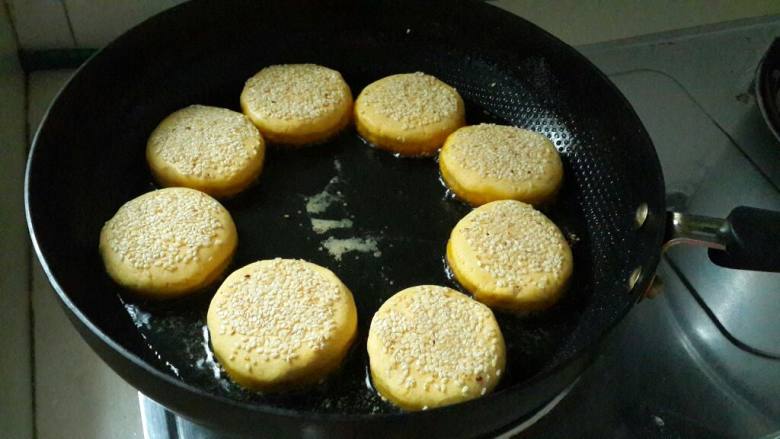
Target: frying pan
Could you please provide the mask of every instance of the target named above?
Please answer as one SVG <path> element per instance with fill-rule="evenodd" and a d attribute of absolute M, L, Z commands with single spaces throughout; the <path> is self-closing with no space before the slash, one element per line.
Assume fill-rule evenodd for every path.
<path fill-rule="evenodd" d="M 94 350 L 129 383 L 181 415 L 224 431 L 261 436 L 303 435 L 307 436 L 456 437 L 493 434 L 533 413 L 572 383 L 588 364 L 601 339 L 630 309 L 649 286 L 665 242 L 696 241 L 717 248 L 712 254 L 720 263 L 743 268 L 778 270 L 778 214 L 746 208 L 736 210 L 731 221 L 666 213 L 662 172 L 651 141 L 630 105 L 603 74 L 573 49 L 528 22 L 484 3 L 453 1 L 336 2 L 298 0 L 272 4 L 244 1 L 185 4 L 161 14 L 126 33 L 86 63 L 59 94 L 35 137 L 26 174 L 26 211 L 34 248 L 71 321 Z M 143 156 L 146 138 L 163 116 L 194 103 L 239 109 L 238 97 L 245 79 L 267 64 L 315 62 L 341 71 L 355 94 L 372 81 L 391 73 L 425 71 L 456 87 L 465 99 L 468 123 L 499 122 L 536 130 L 548 136 L 560 151 L 565 166 L 565 186 L 554 205 L 545 210 L 571 241 L 575 258 L 574 286 L 552 310 L 523 318 L 497 314 L 508 345 L 508 368 L 500 387 L 491 395 L 466 403 L 425 412 L 403 413 L 381 401 L 371 389 L 364 346 L 369 321 L 379 305 L 397 290 L 416 284 L 442 284 L 457 288 L 442 261 L 450 228 L 471 208 L 452 198 L 440 183 L 435 160 L 397 158 L 364 145 L 351 128 L 327 144 L 296 150 L 271 149 L 258 185 L 224 203 L 236 221 L 240 240 L 233 268 L 267 257 L 300 257 L 333 269 L 354 292 L 359 311 L 359 338 L 340 372 L 318 387 L 304 392 L 264 395 L 243 391 L 226 379 L 211 355 L 203 319 L 212 290 L 198 296 L 167 303 L 148 303 L 126 294 L 106 276 L 97 250 L 100 227 L 125 202 L 154 188 Z M 376 250 L 332 256 L 324 245 L 328 239 L 357 239 L 376 243 Z M 311 218 L 352 219 L 354 227 L 322 236 L 311 229 Z M 315 215 L 305 211 L 308 198 L 324 192 L 335 201 L 326 212 Z"/>

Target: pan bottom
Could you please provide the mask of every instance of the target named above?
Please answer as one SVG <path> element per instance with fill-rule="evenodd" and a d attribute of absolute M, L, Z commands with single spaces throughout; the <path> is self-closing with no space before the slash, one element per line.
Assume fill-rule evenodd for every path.
<path fill-rule="evenodd" d="M 320 413 L 391 413 L 399 410 L 380 398 L 371 386 L 365 345 L 368 327 L 375 311 L 390 296 L 401 289 L 418 284 L 440 284 L 463 290 L 454 280 L 444 261 L 444 248 L 451 229 L 471 208 L 454 198 L 442 184 L 435 161 L 428 159 L 398 158 L 366 146 L 354 132 L 348 131 L 330 143 L 300 150 L 271 149 L 268 153 L 267 167 L 256 187 L 224 203 L 233 216 L 239 232 L 239 247 L 229 271 L 259 259 L 278 257 L 303 258 L 332 269 L 354 293 L 359 315 L 359 334 L 342 368 L 322 383 L 305 391 L 277 394 L 261 394 L 243 389 L 230 380 L 214 357 L 209 341 L 205 318 L 210 300 L 218 285 L 196 296 L 163 303 L 146 301 L 120 293 L 120 299 L 152 354 L 179 379 L 215 394 L 241 401 Z M 507 343 L 508 366 L 498 390 L 530 378 L 546 364 L 564 339 L 575 327 L 582 296 L 589 293 L 578 288 L 569 292 L 570 298 L 549 311 L 522 317 L 496 313 Z M 570 238 L 576 253 L 576 204 L 563 193 L 558 203 L 547 212 Z"/>

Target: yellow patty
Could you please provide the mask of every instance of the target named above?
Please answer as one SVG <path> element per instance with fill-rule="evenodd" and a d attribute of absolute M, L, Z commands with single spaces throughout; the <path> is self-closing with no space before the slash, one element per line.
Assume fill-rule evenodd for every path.
<path fill-rule="evenodd" d="M 277 259 L 254 262 L 232 273 L 221 285 L 209 306 L 207 322 L 215 355 L 232 379 L 239 384 L 248 388 L 263 391 L 276 391 L 294 388 L 318 382 L 341 364 L 355 336 L 357 327 L 357 314 L 351 291 L 330 271 L 305 260 Z"/>
<path fill-rule="evenodd" d="M 322 142 L 335 135 L 350 123 L 353 102 L 350 89 L 338 71 L 314 64 L 290 64 L 269 66 L 261 70 L 247 81 L 241 95 L 240 100 L 243 111 L 258 128 L 264 137 L 273 143 L 293 145 L 302 145 Z"/>
<path fill-rule="evenodd" d="M 573 269 L 572 253 L 566 240 L 556 225 L 543 214 L 527 204 L 512 200 L 490 202 L 473 210 L 458 222 L 454 228 L 447 246 L 447 260 L 457 280 L 479 300 L 491 307 L 513 312 L 527 312 L 548 308 L 558 300 L 566 288 Z"/>
<path fill-rule="evenodd" d="M 489 124 L 483 124 L 460 128 L 448 137 L 439 155 L 440 171 L 445 182 L 457 196 L 474 205 L 480 205 L 492 201 L 504 199 L 513 199 L 536 205 L 542 204 L 551 200 L 560 188 L 563 176 L 563 167 L 557 151 L 551 141 L 539 133 L 514 127 Z"/>
<path fill-rule="evenodd" d="M 169 188 L 146 193 L 124 204 L 101 230 L 99 249 L 108 274 L 118 283 L 144 296 L 157 299 L 177 297 L 203 289 L 218 278 L 228 265 L 237 245 L 236 228 L 228 211 L 215 200 L 205 193 L 186 188 Z"/>
<path fill-rule="evenodd" d="M 491 391 L 497 384 L 505 367 L 506 357 L 503 337 L 491 309 L 454 290 L 445 287 L 425 285 L 408 288 L 394 295 L 383 304 L 372 319 L 367 344 L 373 384 L 382 396 L 405 410 L 421 410 L 453 404 L 480 397 Z"/>
<path fill-rule="evenodd" d="M 182 186 L 197 189 L 217 197 L 233 195 L 241 191 L 257 179 L 261 172 L 264 160 L 265 144 L 258 130 L 243 114 L 222 108 L 194 105 L 177 111 L 166 117 L 152 133 L 147 144 L 146 157 L 155 179 L 164 186 Z"/>
<path fill-rule="evenodd" d="M 407 74 L 399 74 L 386 77 L 372 83 L 361 92 L 355 103 L 355 114 L 356 128 L 362 137 L 379 148 L 408 156 L 432 155 L 443 144 L 447 136 L 465 123 L 465 111 L 462 99 L 456 90 L 433 76 L 418 72 Z"/>

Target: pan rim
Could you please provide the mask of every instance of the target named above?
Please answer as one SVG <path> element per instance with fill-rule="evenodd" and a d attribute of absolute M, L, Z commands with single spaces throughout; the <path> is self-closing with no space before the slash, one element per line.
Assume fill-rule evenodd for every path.
<path fill-rule="evenodd" d="M 34 252 L 52 288 L 56 293 L 60 302 L 71 315 L 70 319 L 75 326 L 74 318 L 100 342 L 129 362 L 133 367 L 151 375 L 157 381 L 180 389 L 203 399 L 232 406 L 243 411 L 286 417 L 295 420 L 303 419 L 334 423 L 360 421 L 376 422 L 420 418 L 450 411 L 466 410 L 470 407 L 507 397 L 508 394 L 532 387 L 594 351 L 624 318 L 638 300 L 653 278 L 646 273 L 654 273 L 661 258 L 661 249 L 664 233 L 663 221 L 654 226 L 652 237 L 648 233 L 647 240 L 652 239 L 652 247 L 659 250 L 643 257 L 641 266 L 644 274 L 630 293 L 634 300 L 628 305 L 616 312 L 616 316 L 588 346 L 551 368 L 545 369 L 527 379 L 480 398 L 428 411 L 379 413 L 373 414 L 359 413 L 328 413 L 290 409 L 262 403 L 250 403 L 215 394 L 180 380 L 154 366 L 116 341 L 101 329 L 75 305 L 58 281 L 49 264 L 37 236 L 32 214 L 30 187 L 34 158 L 38 149 L 39 138 L 46 127 L 51 111 L 79 74 L 93 63 L 94 59 L 146 25 L 164 16 L 177 13 L 181 9 L 189 7 L 190 3 L 183 3 L 160 13 L 129 29 L 116 39 L 90 56 L 74 73 L 56 95 L 42 118 L 31 143 L 25 170 L 24 192 L 25 218 Z M 575 49 L 533 23 L 491 4 L 478 1 L 468 1 L 474 5 L 483 5 L 524 24 L 533 29 L 546 39 L 552 39 L 568 52 L 567 56 L 575 57 L 594 71 L 611 89 L 637 124 L 639 136 L 645 139 L 655 152 L 652 142 L 644 126 L 631 105 L 613 82 L 587 58 Z M 665 216 L 665 187 L 662 170 L 658 157 L 654 153 L 655 161 L 651 164 L 659 170 L 661 192 L 654 203 Z M 113 365 L 101 358 L 114 371 Z M 125 374 L 117 373 L 126 381 Z M 87 338 L 80 333 L 83 340 Z"/>

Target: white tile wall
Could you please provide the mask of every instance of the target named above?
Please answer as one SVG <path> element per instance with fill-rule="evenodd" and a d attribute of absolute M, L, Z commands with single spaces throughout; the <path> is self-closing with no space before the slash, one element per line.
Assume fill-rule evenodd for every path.
<path fill-rule="evenodd" d="M 655 0 L 651 1 L 633 0 L 492 0 L 494 4 L 522 16 L 539 25 L 570 44 L 579 45 L 742 18 L 776 14 L 780 14 L 780 0 Z M 103 46 L 134 25 L 159 12 L 180 3 L 185 0 L 129 0 L 117 1 L 95 0 L 9 0 L 14 10 L 22 46 L 26 49 L 75 46 L 89 48 Z M 67 19 L 69 17 L 75 39 L 70 36 Z"/>
<path fill-rule="evenodd" d="M 29 272 L 29 247 L 23 209 L 23 173 L 26 155 L 25 126 L 25 79 L 16 54 L 16 41 L 10 20 L 0 1 L 0 188 L 0 234 L 0 271 L 0 334 L 3 338 L 3 345 L 0 351 L 0 437 L 30 439 L 33 434 L 32 391 L 31 378 L 31 337 L 28 276 Z"/>
<path fill-rule="evenodd" d="M 81 338 L 64 313 L 39 264 L 35 262 L 33 279 L 34 338 L 35 342 L 35 424 L 38 439 L 58 439 L 62 438 L 87 439 L 142 439 L 143 435 L 137 391 L 115 374 L 91 349 Z"/>
<path fill-rule="evenodd" d="M 75 44 L 68 23 L 65 7 L 61 0 L 7 0 L 12 16 L 21 47 L 28 50 L 61 48 L 73 48 Z"/>
<path fill-rule="evenodd" d="M 35 423 L 38 439 L 76 438 L 83 439 L 127 439 L 143 437 L 137 391 L 126 383 L 101 360 L 82 339 L 65 315 L 37 260 L 34 264 L 32 283 L 32 294 L 35 364 Z M 36 129 L 51 100 L 72 74 L 73 70 L 33 72 L 29 77 L 28 120 L 32 133 Z"/>

